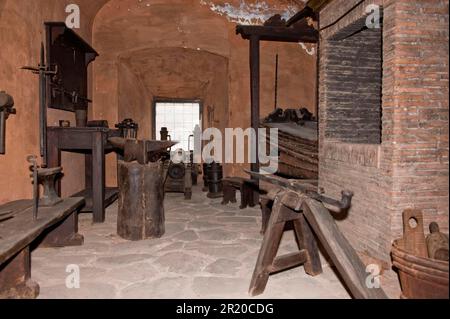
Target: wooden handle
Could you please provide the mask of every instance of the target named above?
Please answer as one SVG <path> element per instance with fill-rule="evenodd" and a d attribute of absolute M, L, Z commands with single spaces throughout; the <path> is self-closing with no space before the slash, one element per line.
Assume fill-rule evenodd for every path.
<path fill-rule="evenodd" d="M 405 249 L 406 251 L 420 257 L 427 257 L 428 255 L 426 243 L 424 233 L 423 213 L 419 210 L 415 209 L 408 209 L 403 212 L 404 237 Z"/>

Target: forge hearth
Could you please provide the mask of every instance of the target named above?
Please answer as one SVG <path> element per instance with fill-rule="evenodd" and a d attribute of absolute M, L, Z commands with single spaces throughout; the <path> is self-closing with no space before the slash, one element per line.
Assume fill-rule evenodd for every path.
<path fill-rule="evenodd" d="M 382 29 L 369 29 L 364 26 L 365 17 L 355 23 L 356 27 L 360 27 L 355 32 L 355 25 L 341 30 L 327 42 L 329 47 L 326 54 L 327 63 L 325 84 L 327 88 L 326 102 L 330 106 L 327 111 L 327 122 L 325 136 L 330 139 L 334 138 L 343 142 L 369 144 L 379 144 L 381 140 L 381 110 L 382 60 Z"/>
<path fill-rule="evenodd" d="M 448 56 L 448 31 L 438 31 L 448 27 L 448 5 L 443 1 L 362 1 L 335 0 L 328 5 L 320 12 L 321 41 L 320 46 L 319 95 L 319 183 L 326 193 L 338 195 L 342 188 L 350 189 L 355 192 L 352 207 L 339 223 L 341 229 L 359 253 L 380 260 L 387 266 L 390 262 L 391 241 L 402 234 L 401 212 L 408 207 L 424 210 L 425 224 L 435 220 L 448 228 L 448 128 L 437 128 L 448 121 L 448 99 L 444 94 L 448 89 L 448 63 L 434 62 L 436 55 Z M 378 5 L 383 19 L 379 29 L 367 28 L 366 23 L 368 5 Z"/>

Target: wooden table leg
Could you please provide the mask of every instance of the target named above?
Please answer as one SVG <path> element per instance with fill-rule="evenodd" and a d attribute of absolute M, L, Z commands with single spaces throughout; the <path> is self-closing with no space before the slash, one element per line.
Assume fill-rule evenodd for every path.
<path fill-rule="evenodd" d="M 0 299 L 35 299 L 39 294 L 39 285 L 35 282 L 31 280 L 31 258 L 29 245 L 27 246 L 16 255 L 9 260 L 5 265 L 0 266 Z"/>
<path fill-rule="evenodd" d="M 47 166 L 50 168 L 58 167 L 61 166 L 61 151 L 59 148 L 58 134 L 57 133 L 52 131 L 48 131 L 47 136 Z M 61 179 L 58 179 L 55 186 L 58 196 L 61 196 Z"/>
<path fill-rule="evenodd" d="M 105 209 L 104 205 L 105 197 L 105 159 L 104 144 L 103 137 L 101 133 L 97 133 L 93 135 L 92 156 L 92 190 L 93 212 L 93 219 L 94 223 L 101 223 L 105 221 Z"/>

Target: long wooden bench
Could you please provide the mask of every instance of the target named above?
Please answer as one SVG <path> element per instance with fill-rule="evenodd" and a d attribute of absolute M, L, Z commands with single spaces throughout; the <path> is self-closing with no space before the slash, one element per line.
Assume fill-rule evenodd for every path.
<path fill-rule="evenodd" d="M 0 215 L 11 217 L 0 222 L 0 298 L 36 298 L 39 293 L 39 285 L 31 279 L 31 247 L 37 246 L 42 247 L 56 247 L 82 245 L 84 240 L 83 236 L 78 233 L 78 213 L 85 203 L 84 198 L 69 198 L 52 207 L 40 207 L 37 220 L 32 219 L 32 200 L 26 200 L 16 201 L 0 206 Z"/>

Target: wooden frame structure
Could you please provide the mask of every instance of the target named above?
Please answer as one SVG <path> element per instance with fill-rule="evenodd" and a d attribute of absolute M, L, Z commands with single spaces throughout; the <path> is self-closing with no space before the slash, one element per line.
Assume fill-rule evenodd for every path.
<path fill-rule="evenodd" d="M 297 43 L 301 42 L 306 43 L 318 43 L 319 39 L 319 31 L 308 24 L 307 18 L 311 18 L 315 19 L 315 13 L 313 9 L 307 6 L 286 22 L 278 15 L 271 18 L 262 26 L 258 26 L 238 25 L 236 29 L 236 34 L 240 34 L 242 38 L 250 41 L 250 69 L 251 103 L 251 126 L 254 130 L 258 130 L 260 122 L 260 41 L 289 42 Z M 259 170 L 260 166 L 257 158 L 256 162 L 251 164 L 251 170 L 255 172 Z M 256 154 L 258 154 L 258 140 L 256 140 Z"/>

